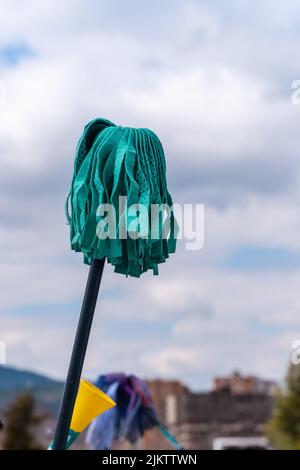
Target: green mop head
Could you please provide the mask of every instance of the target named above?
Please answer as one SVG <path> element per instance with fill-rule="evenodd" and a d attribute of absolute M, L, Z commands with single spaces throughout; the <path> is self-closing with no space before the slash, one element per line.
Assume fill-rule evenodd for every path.
<path fill-rule="evenodd" d="M 157 265 L 165 261 L 171 253 L 175 252 L 177 228 L 172 208 L 172 199 L 167 189 L 165 160 L 162 146 L 158 138 L 152 131 L 142 128 L 132 128 L 117 126 L 105 119 L 95 119 L 86 126 L 77 146 L 72 184 L 66 205 L 66 213 L 70 228 L 71 249 L 84 254 L 85 263 L 90 264 L 92 260 L 106 258 L 115 268 L 115 272 L 137 277 L 151 268 L 154 274 L 158 273 Z M 108 219 L 114 213 L 115 220 Z"/>

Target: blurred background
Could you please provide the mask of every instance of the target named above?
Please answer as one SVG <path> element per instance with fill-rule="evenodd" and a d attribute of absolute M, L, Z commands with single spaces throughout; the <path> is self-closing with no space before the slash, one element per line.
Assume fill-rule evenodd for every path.
<path fill-rule="evenodd" d="M 94 117 L 104 117 L 122 125 L 151 128 L 159 135 L 166 152 L 170 193 L 176 203 L 205 203 L 205 241 L 202 251 L 186 251 L 184 243 L 179 243 L 178 253 L 162 266 L 158 278 L 146 273 L 139 281 L 113 274 L 111 266 L 106 267 L 83 375 L 92 379 L 100 373 L 119 371 L 136 374 L 151 381 L 154 393 L 182 398 L 164 403 L 164 418 L 189 427 L 192 414 L 179 403 L 196 403 L 200 411 L 187 446 L 204 448 L 212 446 L 212 438 L 200 437 L 208 428 L 199 425 L 209 421 L 227 423 L 229 418 L 203 417 L 201 401 L 226 390 L 234 410 L 240 409 L 239 400 L 246 401 L 247 413 L 232 419 L 237 427 L 228 432 L 224 427 L 213 431 L 213 436 L 264 434 L 264 425 L 272 414 L 275 389 L 284 387 L 283 379 L 291 361 L 292 343 L 300 337 L 300 300 L 299 126 L 300 108 L 292 98 L 294 81 L 299 79 L 299 1 L 198 0 L 128 1 L 77 0 L 9 1 L 0 0 L 0 260 L 0 339 L 6 350 L 6 364 L 0 367 L 1 410 L 7 407 L 16 390 L 43 388 L 43 401 L 55 415 L 58 398 L 66 372 L 88 271 L 80 256 L 69 249 L 69 233 L 64 214 L 64 204 L 72 176 L 75 147 L 84 125 Z M 257 423 L 251 424 L 253 410 L 242 393 L 255 401 L 257 393 L 263 396 Z M 43 376 L 29 376 L 13 368 L 30 370 Z M 224 386 L 217 385 L 216 377 L 227 379 Z M 241 383 L 237 395 L 231 381 Z M 248 428 L 238 428 L 239 421 L 248 422 Z M 221 400 L 220 409 L 227 408 Z"/>

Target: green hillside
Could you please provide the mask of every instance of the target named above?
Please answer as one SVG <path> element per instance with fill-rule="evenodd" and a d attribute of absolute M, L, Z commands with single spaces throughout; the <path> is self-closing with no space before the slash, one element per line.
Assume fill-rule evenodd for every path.
<path fill-rule="evenodd" d="M 63 387 L 62 383 L 49 378 L 49 377 L 28 371 L 6 366 L 0 366 L 0 410 L 2 411 L 16 396 L 25 391 L 31 391 L 35 396 L 40 407 L 48 409 L 51 413 L 56 414 Z"/>

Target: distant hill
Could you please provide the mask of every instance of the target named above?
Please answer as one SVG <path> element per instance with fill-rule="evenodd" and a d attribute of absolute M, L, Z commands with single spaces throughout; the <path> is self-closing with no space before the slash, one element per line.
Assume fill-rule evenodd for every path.
<path fill-rule="evenodd" d="M 56 414 L 63 387 L 62 383 L 54 380 L 46 376 L 29 371 L 6 366 L 0 366 L 0 410 L 2 410 L 18 395 L 26 391 L 31 391 L 36 397 L 38 404 L 41 408 L 46 408 L 51 412 Z"/>
<path fill-rule="evenodd" d="M 23 389 L 34 388 L 46 387 L 61 384 L 60 382 L 53 380 L 46 376 L 35 373 L 30 371 L 4 366 L 0 366 L 0 390 L 9 390 L 17 388 Z"/>

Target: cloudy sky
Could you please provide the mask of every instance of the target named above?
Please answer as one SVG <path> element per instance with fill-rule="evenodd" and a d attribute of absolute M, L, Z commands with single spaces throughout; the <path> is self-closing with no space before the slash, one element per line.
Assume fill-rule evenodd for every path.
<path fill-rule="evenodd" d="M 75 146 L 85 124 L 95 117 L 105 117 L 118 124 L 152 128 L 160 137 L 166 152 L 170 192 L 177 203 L 205 203 L 205 245 L 201 252 L 187 252 L 182 242 L 176 255 L 160 268 L 160 277 L 148 273 L 138 280 L 113 274 L 111 266 L 106 267 L 85 367 L 86 377 L 113 370 L 122 370 L 146 377 L 178 378 L 196 389 L 208 388 L 215 374 L 226 374 L 235 369 L 281 380 L 289 360 L 292 340 L 300 338 L 300 227 L 299 190 L 300 106 L 291 103 L 291 83 L 299 77 L 299 1 L 197 0 L 108 1 L 96 0 L 0 1 L 0 261 L 0 338 L 7 343 L 7 363 L 64 378 L 66 371 L 88 270 L 79 254 L 71 253 L 64 213 L 64 203 L 72 175 Z"/>

